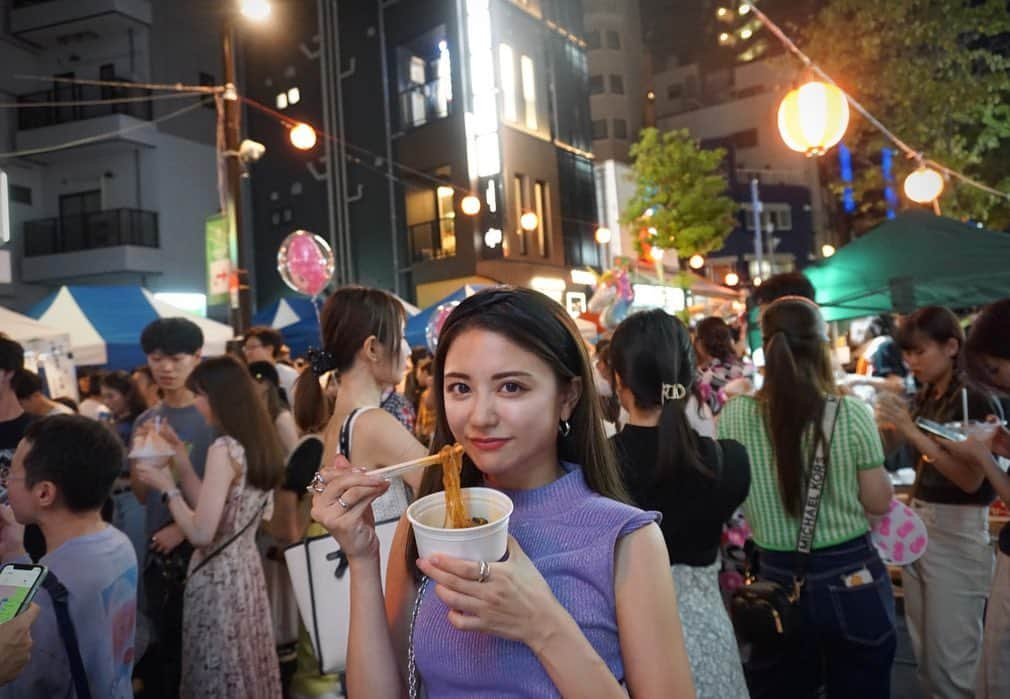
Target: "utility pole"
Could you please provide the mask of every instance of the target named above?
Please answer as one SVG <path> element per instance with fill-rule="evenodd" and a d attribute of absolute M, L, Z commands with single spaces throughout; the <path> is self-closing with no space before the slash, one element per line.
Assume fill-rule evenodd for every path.
<path fill-rule="evenodd" d="M 759 186 L 759 181 L 757 177 L 753 177 L 750 182 L 754 235 L 754 244 L 757 268 L 757 277 L 763 277 L 763 228 L 761 222 L 763 205 L 760 199 Z"/>
<path fill-rule="evenodd" d="M 222 39 L 223 50 L 225 91 L 223 96 L 224 124 L 224 151 L 226 174 L 225 194 L 224 198 L 230 245 L 234 245 L 236 269 L 232 270 L 232 278 L 230 282 L 230 322 L 236 335 L 243 335 L 251 325 L 251 296 L 248 281 L 247 261 L 242 239 L 243 228 L 242 223 L 241 186 L 242 170 L 239 155 L 241 136 L 241 110 L 236 83 L 234 28 L 232 19 L 229 15 L 225 21 Z"/>

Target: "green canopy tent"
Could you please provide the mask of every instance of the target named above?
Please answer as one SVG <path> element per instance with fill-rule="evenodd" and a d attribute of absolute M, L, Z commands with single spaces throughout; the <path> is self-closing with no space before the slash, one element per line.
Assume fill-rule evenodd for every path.
<path fill-rule="evenodd" d="M 909 211 L 876 227 L 862 237 L 840 249 L 834 256 L 804 271 L 817 290 L 817 299 L 826 320 L 833 321 L 891 312 L 906 313 L 923 306 L 935 304 L 962 308 L 987 303 L 1010 295 L 1010 235 L 995 232 L 923 211 Z"/>

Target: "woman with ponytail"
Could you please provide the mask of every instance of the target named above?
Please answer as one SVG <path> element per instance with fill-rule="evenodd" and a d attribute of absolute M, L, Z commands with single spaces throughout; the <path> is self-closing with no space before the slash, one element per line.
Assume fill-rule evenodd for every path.
<path fill-rule="evenodd" d="M 872 414 L 856 397 L 840 396 L 833 379 L 826 326 L 815 303 L 804 298 L 789 295 L 767 306 L 761 317 L 765 359 L 765 381 L 756 397 L 740 396 L 731 400 L 721 412 L 719 435 L 742 442 L 750 455 L 753 481 L 743 508 L 760 552 L 760 577 L 791 589 L 797 558 L 798 531 L 816 447 L 823 444 L 827 474 L 799 600 L 802 622 L 797 632 L 776 647 L 754 647 L 746 668 L 752 697 L 815 697 L 824 685 L 828 696 L 854 696 L 885 699 L 890 696 L 890 677 L 896 646 L 894 598 L 887 570 L 870 542 L 868 515 L 886 514 L 892 497 L 891 483 L 883 468 L 884 455 Z M 826 435 L 822 425 L 828 398 L 839 401 L 834 428 Z"/>
<path fill-rule="evenodd" d="M 689 423 L 689 413 L 697 409 L 689 404 L 696 372 L 690 334 L 679 320 L 659 309 L 630 315 L 615 331 L 609 351 L 615 391 L 630 417 L 624 429 L 612 439 L 626 484 L 636 506 L 663 513 L 661 527 L 671 562 L 688 655 L 698 698 L 731 699 L 748 697 L 736 641 L 719 588 L 719 549 L 724 524 L 747 496 L 750 480 L 749 459 L 741 444 L 728 440 L 718 442 L 698 435 Z"/>

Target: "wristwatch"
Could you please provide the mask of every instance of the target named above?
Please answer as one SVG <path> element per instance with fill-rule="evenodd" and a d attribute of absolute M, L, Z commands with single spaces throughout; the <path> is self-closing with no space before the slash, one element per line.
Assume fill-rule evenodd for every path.
<path fill-rule="evenodd" d="M 162 503 L 167 505 L 169 500 L 173 497 L 181 495 L 181 490 L 177 487 L 167 491 L 163 492 L 161 496 Z"/>

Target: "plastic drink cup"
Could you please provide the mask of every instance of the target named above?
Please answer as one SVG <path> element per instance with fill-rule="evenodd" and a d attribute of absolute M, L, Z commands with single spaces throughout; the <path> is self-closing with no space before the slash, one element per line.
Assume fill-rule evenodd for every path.
<path fill-rule="evenodd" d="M 973 437 L 984 443 L 989 442 L 993 437 L 1000 426 L 998 422 L 970 420 L 965 423 L 953 422 L 955 423 L 948 423 L 949 426 L 957 429 L 969 437 Z"/>
<path fill-rule="evenodd" d="M 513 509 L 513 502 L 504 493 L 490 488 L 474 487 L 462 489 L 462 498 L 470 517 L 488 520 L 486 524 L 460 529 L 448 529 L 443 526 L 446 508 L 444 492 L 437 492 L 419 499 L 409 506 L 406 513 L 414 532 L 420 558 L 427 558 L 435 554 L 441 554 L 465 560 L 494 562 L 504 558 L 508 545 L 508 522 Z"/>

